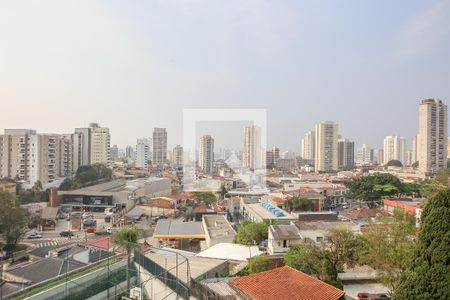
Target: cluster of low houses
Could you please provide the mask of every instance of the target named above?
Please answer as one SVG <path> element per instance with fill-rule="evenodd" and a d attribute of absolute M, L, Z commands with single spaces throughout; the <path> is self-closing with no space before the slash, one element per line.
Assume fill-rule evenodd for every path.
<path fill-rule="evenodd" d="M 345 210 L 339 213 L 331 211 L 326 208 L 346 203 L 348 191 L 343 184 L 332 182 L 295 180 L 280 178 L 277 183 L 284 188 L 279 191 L 265 194 L 231 193 L 231 197 L 220 200 L 211 205 L 195 204 L 190 193 L 165 194 L 168 184 L 160 181 L 146 181 L 141 189 L 158 184 L 158 189 L 151 190 L 153 194 L 141 196 L 135 207 L 143 215 L 156 220 L 153 236 L 141 241 L 141 250 L 145 257 L 165 272 L 154 273 L 155 269 L 146 269 L 147 264 L 139 266 L 139 261 L 134 262 L 141 271 L 142 287 L 151 299 L 176 299 L 173 285 L 167 283 L 163 273 L 175 275 L 178 283 L 190 289 L 190 296 L 194 298 L 231 299 L 342 299 L 358 299 L 358 293 L 389 293 L 388 289 L 378 282 L 379 275 L 369 268 L 349 269 L 338 277 L 345 283 L 343 291 L 283 264 L 283 257 L 290 247 L 308 238 L 320 246 L 329 230 L 341 226 L 359 234 L 369 220 L 378 216 L 381 212 L 392 213 L 394 208 L 400 208 L 416 214 L 420 220 L 420 201 L 386 200 L 383 209 L 362 208 Z M 124 250 L 113 246 L 110 237 L 103 237 L 83 243 L 77 243 L 66 249 L 36 249 L 28 253 L 28 261 L 4 267 L 3 276 L 7 283 L 2 289 L 18 290 L 20 286 L 36 284 L 99 261 Z M 263 245 L 244 246 L 233 243 L 236 232 L 235 221 L 244 219 L 260 222 L 270 222 L 267 242 Z M 95 205 L 85 199 L 92 194 L 102 194 L 108 202 L 130 185 L 117 185 L 117 192 L 90 189 L 61 194 L 69 205 L 77 196 L 89 205 Z M 254 256 L 266 255 L 270 258 L 271 266 L 269 271 L 242 277 L 237 276 Z M 285 202 L 296 196 L 303 196 L 312 200 L 316 209 L 312 212 L 288 211 Z M 180 218 L 180 207 L 189 210 L 192 220 Z M 53 272 L 36 272 L 42 269 L 51 269 Z M 128 194 L 127 201 L 138 193 Z M 60 252 L 67 254 L 61 259 Z"/>

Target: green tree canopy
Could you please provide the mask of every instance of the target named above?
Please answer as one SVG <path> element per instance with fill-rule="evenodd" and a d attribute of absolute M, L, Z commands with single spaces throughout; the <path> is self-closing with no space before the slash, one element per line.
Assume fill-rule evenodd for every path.
<path fill-rule="evenodd" d="M 4 241 L 4 250 L 9 254 L 13 252 L 17 243 L 24 235 L 26 231 L 29 218 L 28 212 L 24 209 L 19 206 L 14 196 L 8 192 L 0 191 L 0 235 Z"/>
<path fill-rule="evenodd" d="M 238 230 L 234 241 L 235 243 L 245 245 L 257 245 L 268 238 L 268 225 L 264 222 L 255 223 L 257 222 L 244 221 Z"/>
<path fill-rule="evenodd" d="M 431 183 L 429 183 L 423 188 L 422 192 L 425 197 L 429 199 L 431 198 L 440 191 L 448 189 L 450 186 L 450 169 L 444 169 L 438 171 L 434 179 Z"/>
<path fill-rule="evenodd" d="M 403 164 L 398 160 L 389 160 L 391 161 L 387 162 L 385 166 L 390 167 L 390 166 L 393 167 L 403 167 Z"/>
<path fill-rule="evenodd" d="M 192 192 L 191 194 L 195 201 L 199 203 L 202 202 L 208 205 L 214 203 L 217 199 L 215 195 L 211 192 L 204 192 L 199 191 L 195 192 Z"/>
<path fill-rule="evenodd" d="M 360 263 L 369 265 L 380 273 L 382 282 L 392 290 L 395 286 L 401 273 L 404 272 L 411 262 L 415 244 L 414 238 L 416 233 L 415 220 L 413 215 L 396 210 L 393 217 L 385 216 L 375 223 L 370 223 L 364 236 L 364 249 L 360 255 Z"/>
<path fill-rule="evenodd" d="M 315 207 L 314 208 L 314 204 L 312 200 L 308 198 L 299 196 L 295 196 L 291 199 L 286 201 L 285 203 L 285 207 L 290 211 L 313 211 Z"/>
<path fill-rule="evenodd" d="M 414 253 L 412 262 L 409 268 L 402 274 L 393 294 L 394 299 L 450 299 L 450 197 L 450 189 L 438 191 L 427 203 L 421 216 L 422 220 L 417 243 Z"/>
<path fill-rule="evenodd" d="M 357 179 L 350 181 L 346 185 L 349 189 L 349 197 L 356 199 L 366 201 L 369 206 L 373 207 L 384 197 L 392 196 L 400 192 L 404 191 L 404 186 L 397 177 L 390 174 L 381 173 L 367 176 Z"/>
<path fill-rule="evenodd" d="M 249 261 L 248 269 L 250 274 L 262 272 L 268 270 L 270 266 L 270 259 L 266 256 L 258 256 L 251 258 Z"/>

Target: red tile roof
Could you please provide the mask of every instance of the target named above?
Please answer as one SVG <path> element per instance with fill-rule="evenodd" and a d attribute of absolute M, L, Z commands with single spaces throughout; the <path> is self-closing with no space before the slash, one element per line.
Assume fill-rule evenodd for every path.
<path fill-rule="evenodd" d="M 279 197 L 274 197 L 270 199 L 272 200 L 270 201 L 272 201 L 278 204 L 282 204 L 287 201 Z"/>
<path fill-rule="evenodd" d="M 231 284 L 253 299 L 264 300 L 281 299 L 300 300 L 336 300 L 343 296 L 345 292 L 288 266 L 284 266 L 279 268 L 251 275 L 238 278 L 231 281 Z"/>

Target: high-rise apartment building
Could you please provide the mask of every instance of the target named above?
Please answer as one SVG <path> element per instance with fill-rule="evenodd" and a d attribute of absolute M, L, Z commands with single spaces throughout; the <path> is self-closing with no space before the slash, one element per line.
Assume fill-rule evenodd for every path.
<path fill-rule="evenodd" d="M 110 150 L 111 161 L 114 162 L 118 160 L 119 156 L 119 150 L 117 145 L 113 145 Z"/>
<path fill-rule="evenodd" d="M 407 151 L 406 142 L 405 138 L 398 136 L 386 136 L 384 139 L 384 146 L 383 150 L 384 154 L 384 162 L 387 163 L 392 160 L 396 160 L 401 161 L 402 165 L 406 165 L 407 163 Z"/>
<path fill-rule="evenodd" d="M 91 123 L 88 128 L 76 128 L 72 138 L 74 151 L 73 166 L 75 172 L 80 166 L 100 163 L 109 166 L 111 162 L 111 151 L 110 140 L 111 138 L 109 128 L 100 127 L 98 123 Z"/>
<path fill-rule="evenodd" d="M 353 167 L 354 165 L 355 158 L 354 151 L 354 142 L 350 141 L 347 139 L 339 139 L 338 142 L 338 168 L 344 168 Z"/>
<path fill-rule="evenodd" d="M 74 150 L 73 161 L 73 168 L 75 172 L 80 166 L 89 165 L 91 162 L 90 158 L 91 154 L 91 128 L 75 128 L 75 132 L 73 135 L 73 146 Z"/>
<path fill-rule="evenodd" d="M 373 150 L 371 149 L 369 145 L 365 144 L 362 144 L 361 148 L 358 150 L 357 155 L 357 163 L 360 165 L 368 165 L 372 163 L 374 158 Z"/>
<path fill-rule="evenodd" d="M 269 166 L 274 167 L 279 159 L 280 159 L 280 152 L 279 148 L 275 147 L 273 147 L 273 148 L 267 151 L 266 152 L 266 166 Z"/>
<path fill-rule="evenodd" d="M 143 138 L 137 140 L 136 149 L 135 155 L 136 159 L 135 163 L 137 168 L 148 168 L 149 163 L 152 159 L 152 151 L 151 153 L 152 145 L 152 140 L 149 138 Z"/>
<path fill-rule="evenodd" d="M 338 170 L 338 126 L 336 123 L 329 121 L 324 121 L 316 124 L 315 131 L 316 138 L 315 139 L 315 172 L 324 171 Z"/>
<path fill-rule="evenodd" d="M 59 174 L 64 177 L 72 175 L 75 172 L 73 164 L 74 152 L 73 138 L 73 134 L 64 134 L 59 136 L 59 147 L 60 169 Z"/>
<path fill-rule="evenodd" d="M 175 168 L 179 168 L 183 167 L 183 147 L 179 145 L 178 145 L 174 147 L 173 152 L 173 163 L 175 167 Z"/>
<path fill-rule="evenodd" d="M 49 183 L 60 177 L 71 175 L 73 171 L 72 158 L 73 160 L 73 147 L 71 135 L 45 134 L 37 134 L 35 130 L 12 129 L 6 129 L 4 135 L 0 135 L 0 177 L 16 178 L 22 181 L 32 184 L 38 181 L 45 183 Z"/>
<path fill-rule="evenodd" d="M 109 128 L 100 127 L 98 123 L 90 123 L 91 135 L 91 145 L 90 149 L 91 151 L 90 160 L 90 164 L 97 164 L 95 163 L 104 164 L 109 166 L 111 162 L 110 149 L 110 135 Z"/>
<path fill-rule="evenodd" d="M 423 99 L 419 107 L 419 126 L 418 153 L 419 169 L 423 172 L 431 172 L 433 173 L 440 169 L 446 168 L 447 162 L 448 129 L 448 110 L 447 105 L 443 104 L 441 100 L 437 99 Z"/>
<path fill-rule="evenodd" d="M 257 126 L 254 125 L 245 127 L 244 132 L 244 139 L 243 162 L 243 166 L 252 170 L 259 169 L 263 167 L 262 157 L 261 138 L 261 129 Z"/>
<path fill-rule="evenodd" d="M 133 147 L 129 145 L 127 147 L 126 145 L 125 152 L 125 157 L 131 159 L 135 160 L 135 152 L 134 147 Z"/>
<path fill-rule="evenodd" d="M 213 172 L 214 154 L 214 139 L 209 135 L 204 135 L 200 138 L 199 149 L 199 153 L 198 164 L 201 170 L 206 173 L 210 174 Z"/>
<path fill-rule="evenodd" d="M 315 158 L 315 133 L 314 131 L 310 131 L 306 133 L 304 137 L 301 141 L 301 150 L 300 155 L 302 159 L 307 160 L 314 160 Z"/>
<path fill-rule="evenodd" d="M 412 145 L 412 164 L 413 164 L 418 161 L 418 135 L 417 135 L 413 138 Z"/>
<path fill-rule="evenodd" d="M 376 149 L 375 154 L 375 162 L 379 165 L 383 165 L 384 163 L 384 150 L 382 149 Z"/>
<path fill-rule="evenodd" d="M 166 163 L 167 161 L 167 132 L 165 128 L 154 128 L 153 135 L 153 159 L 152 163 L 156 165 L 162 165 Z"/>

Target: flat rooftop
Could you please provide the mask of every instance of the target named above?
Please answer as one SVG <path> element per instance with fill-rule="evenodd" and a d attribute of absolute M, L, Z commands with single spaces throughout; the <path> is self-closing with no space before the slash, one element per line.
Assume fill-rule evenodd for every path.
<path fill-rule="evenodd" d="M 186 258 L 178 257 L 172 254 L 167 254 L 147 253 L 145 256 L 147 257 L 163 268 L 167 270 L 173 275 L 179 278 L 182 282 L 187 283 L 188 275 L 188 264 L 182 262 L 188 259 L 189 263 L 189 267 L 190 277 L 196 278 L 221 265 L 227 262 L 225 260 L 206 258 L 194 256 L 190 256 Z M 175 268 L 177 264 L 178 260 L 178 268 Z"/>
<path fill-rule="evenodd" d="M 195 255 L 198 257 L 203 257 L 219 259 L 223 259 L 237 261 L 247 261 L 249 258 L 261 255 L 264 253 L 258 249 L 258 246 L 247 246 L 238 244 L 230 243 L 219 243 Z"/>
<path fill-rule="evenodd" d="M 155 230 L 153 234 L 153 238 L 166 239 L 205 239 L 206 235 L 203 226 L 202 222 L 184 222 L 180 220 L 166 219 L 158 220 Z"/>
<path fill-rule="evenodd" d="M 275 239 L 292 239 L 296 238 L 301 239 L 301 237 L 296 226 L 294 225 L 272 225 L 269 227 Z"/>
<path fill-rule="evenodd" d="M 206 231 L 207 229 L 208 234 L 211 239 L 218 238 L 232 237 L 236 234 L 235 230 L 233 228 L 226 218 L 222 215 L 203 215 L 203 220 L 206 226 Z"/>
<path fill-rule="evenodd" d="M 261 203 L 246 203 L 245 206 L 247 210 L 251 212 L 251 213 L 260 217 L 260 218 L 264 220 L 268 219 L 281 220 L 297 220 L 298 218 L 281 209 L 277 208 L 285 215 L 278 217 L 274 214 L 262 206 L 261 207 Z"/>

